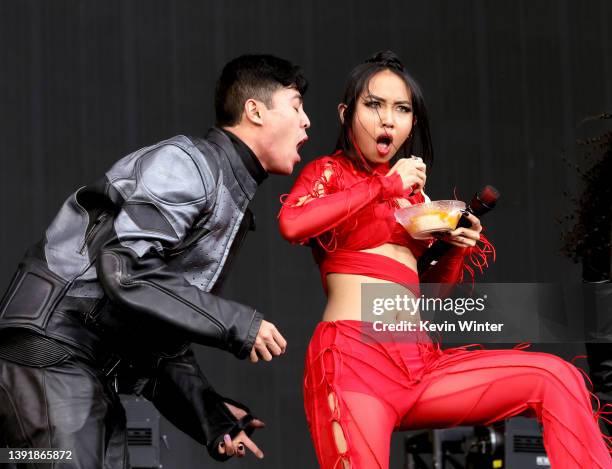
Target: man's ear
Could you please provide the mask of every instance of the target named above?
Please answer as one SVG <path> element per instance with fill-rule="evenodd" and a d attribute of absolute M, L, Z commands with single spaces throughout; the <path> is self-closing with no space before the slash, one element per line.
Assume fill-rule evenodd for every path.
<path fill-rule="evenodd" d="M 244 118 L 250 122 L 256 125 L 263 125 L 262 112 L 263 103 L 254 99 L 247 99 L 244 105 Z"/>
<path fill-rule="evenodd" d="M 345 112 L 347 108 L 347 105 L 343 103 L 340 103 L 337 108 L 341 124 L 344 124 L 344 118 Z"/>

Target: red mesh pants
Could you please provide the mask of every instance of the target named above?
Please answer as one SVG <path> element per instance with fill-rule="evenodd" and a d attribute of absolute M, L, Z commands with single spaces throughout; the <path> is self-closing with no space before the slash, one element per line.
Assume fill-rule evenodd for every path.
<path fill-rule="evenodd" d="M 593 415 L 588 392 L 581 374 L 574 366 L 554 355 L 516 350 L 463 350 L 439 351 L 426 336 L 410 336 L 405 333 L 369 334 L 365 338 L 359 321 L 320 322 L 315 331 L 307 352 L 304 385 L 306 415 L 320 466 L 324 469 L 372 469 L 388 467 L 391 431 L 424 428 L 439 428 L 460 425 L 482 425 L 520 414 L 535 416 L 543 425 L 544 443 L 553 469 L 612 468 L 612 461 Z"/>

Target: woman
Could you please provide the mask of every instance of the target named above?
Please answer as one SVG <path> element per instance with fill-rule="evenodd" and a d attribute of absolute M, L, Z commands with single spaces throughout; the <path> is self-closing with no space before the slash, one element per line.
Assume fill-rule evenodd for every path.
<path fill-rule="evenodd" d="M 425 106 L 419 87 L 405 72 L 400 60 L 392 53 L 383 51 L 351 71 L 343 102 L 338 108 L 342 129 L 335 153 L 310 162 L 300 174 L 279 215 L 280 231 L 291 243 L 312 244 L 328 299 L 323 317 L 310 342 L 305 365 L 305 410 L 321 468 L 388 468 L 390 432 L 398 430 L 484 424 L 521 414 L 535 415 L 544 426 L 544 442 L 553 468 L 611 468 L 612 461 L 598 429 L 582 376 L 572 365 L 553 355 L 515 350 L 439 350 L 425 334 L 376 332 L 361 317 L 361 288 L 366 282 L 398 285 L 418 295 L 418 281 L 454 283 L 460 274 L 466 249 L 472 249 L 480 238 L 481 224 L 474 215 L 466 215 L 472 227 L 453 230 L 445 239 L 454 247 L 419 280 L 416 260 L 429 244 L 415 241 L 393 220 L 396 207 L 425 201 L 426 165 L 420 158 L 409 158 L 415 145 L 419 143 L 424 161 L 431 161 L 432 149 Z"/>

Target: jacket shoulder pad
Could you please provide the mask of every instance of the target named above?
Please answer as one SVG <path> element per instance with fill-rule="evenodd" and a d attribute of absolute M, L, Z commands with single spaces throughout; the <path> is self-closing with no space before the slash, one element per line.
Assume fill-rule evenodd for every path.
<path fill-rule="evenodd" d="M 154 149 L 141 157 L 138 167 L 138 181 L 150 196 L 164 203 L 171 204 L 184 204 L 196 202 L 206 197 L 206 191 L 200 171 L 189 153 L 179 146 L 172 144 L 165 144 Z"/>

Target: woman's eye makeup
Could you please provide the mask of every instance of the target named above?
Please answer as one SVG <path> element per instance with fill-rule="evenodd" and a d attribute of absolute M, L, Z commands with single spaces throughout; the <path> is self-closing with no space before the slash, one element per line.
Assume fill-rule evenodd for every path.
<path fill-rule="evenodd" d="M 371 100 L 366 100 L 364 101 L 364 105 L 369 108 L 375 109 L 381 107 L 381 103 L 380 101 L 369 99 Z M 412 107 L 408 105 L 400 105 L 395 108 L 400 112 L 404 113 L 408 113 L 412 112 Z"/>

